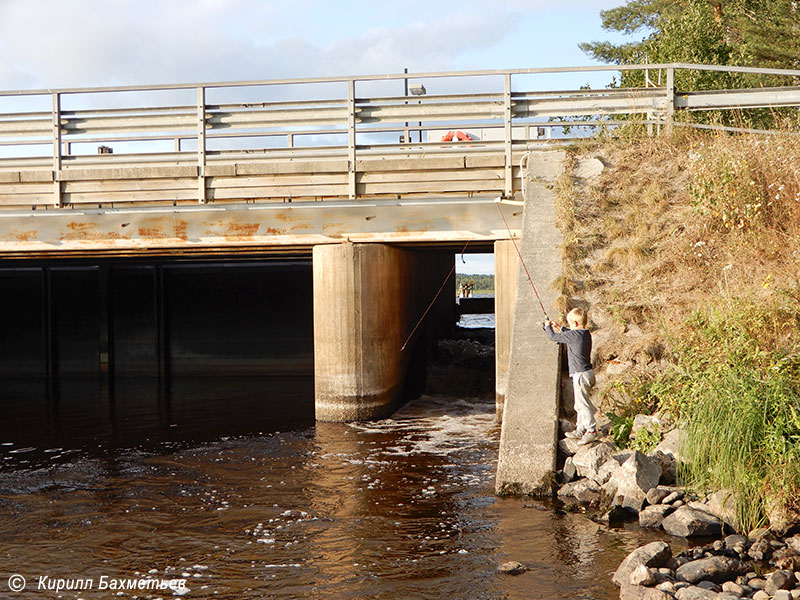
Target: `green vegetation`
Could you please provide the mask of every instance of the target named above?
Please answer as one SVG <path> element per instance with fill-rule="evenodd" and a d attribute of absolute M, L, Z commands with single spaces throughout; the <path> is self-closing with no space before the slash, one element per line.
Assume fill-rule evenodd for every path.
<path fill-rule="evenodd" d="M 494 294 L 494 275 L 476 274 L 456 274 L 456 292 L 457 294 L 463 282 L 464 283 L 474 282 L 473 294 Z"/>
<path fill-rule="evenodd" d="M 739 521 L 745 530 L 769 521 L 779 527 L 789 514 L 800 514 L 800 212 L 800 139 L 789 135 L 745 136 L 683 132 L 671 138 L 635 138 L 589 143 L 571 150 L 577 157 L 600 156 L 608 168 L 588 184 L 566 177 L 558 184 L 560 221 L 564 221 L 564 276 L 558 281 L 563 309 L 588 300 L 594 325 L 599 372 L 620 364 L 598 387 L 602 410 L 612 413 L 612 432 L 618 443 L 627 443 L 633 414 L 659 411 L 664 422 L 677 424 L 687 431 L 683 452 L 687 462 L 681 475 L 683 483 L 699 491 L 725 489 L 734 490 Z M 657 442 L 658 432 L 642 430 L 630 444 L 644 451 Z"/>
<path fill-rule="evenodd" d="M 797 69 L 800 64 L 800 6 L 793 0 L 630 0 L 623 5 L 600 13 L 605 30 L 623 33 L 633 37 L 631 41 L 621 44 L 599 41 L 580 44 L 582 50 L 597 60 L 615 64 L 669 63 L 674 62 Z M 682 70 L 676 72 L 676 88 L 693 90 L 719 88 L 797 85 L 799 79 L 782 76 Z M 788 118 L 797 119 L 798 110 L 793 109 L 776 111 L 754 110 L 735 116 L 739 124 L 765 125 Z M 620 82 L 613 81 L 611 86 L 638 87 L 647 85 L 642 71 L 628 71 L 622 73 Z M 694 115 L 695 119 L 706 121 L 729 121 L 731 116 L 710 112 Z"/>

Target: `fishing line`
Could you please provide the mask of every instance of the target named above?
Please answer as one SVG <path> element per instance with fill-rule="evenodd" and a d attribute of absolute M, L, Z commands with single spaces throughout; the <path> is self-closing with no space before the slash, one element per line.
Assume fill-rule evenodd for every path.
<path fill-rule="evenodd" d="M 518 255 L 520 261 L 523 267 L 529 282 L 538 301 L 546 320 L 549 321 L 549 318 L 537 290 L 536 289 L 529 271 L 516 242 L 511 232 L 510 228 L 502 211 L 500 205 L 500 200 L 499 197 L 495 204 L 505 225 L 511 240 Z"/>
<path fill-rule="evenodd" d="M 453 266 L 445 278 L 436 294 L 405 341 L 400 350 L 404 351 L 409 342 L 420 325 L 423 321 L 443 290 L 446 284 L 455 271 L 455 260 Z M 461 252 L 461 256 L 462 262 L 466 262 L 464 259 L 464 253 L 469 243 L 468 239 Z"/>

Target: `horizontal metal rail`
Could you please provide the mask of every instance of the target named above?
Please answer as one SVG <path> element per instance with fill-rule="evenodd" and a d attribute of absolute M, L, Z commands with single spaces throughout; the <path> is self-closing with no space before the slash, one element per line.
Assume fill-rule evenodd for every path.
<path fill-rule="evenodd" d="M 509 196 L 520 190 L 519 159 L 524 152 L 545 144 L 586 136 L 590 130 L 615 127 L 633 117 L 650 129 L 693 125 L 674 121 L 677 112 L 800 106 L 800 71 L 676 63 L 664 64 L 420 73 L 166 85 L 71 88 L 56 90 L 0 91 L 0 208 L 65 207 L 80 204 L 219 202 L 285 202 L 297 199 L 332 200 L 431 194 L 495 194 Z M 787 87 L 722 90 L 675 90 L 673 83 L 678 70 L 719 71 L 787 77 Z M 636 70 L 646 72 L 647 87 L 590 89 L 515 89 L 532 86 L 530 76 Z M 397 95 L 407 81 L 426 84 L 431 94 Z"/>

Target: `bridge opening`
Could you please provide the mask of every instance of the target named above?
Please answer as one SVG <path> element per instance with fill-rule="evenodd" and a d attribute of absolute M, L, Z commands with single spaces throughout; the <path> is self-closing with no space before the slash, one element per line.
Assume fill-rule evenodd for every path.
<path fill-rule="evenodd" d="M 314 420 L 312 282 L 310 256 L 281 260 L 220 260 L 199 262 L 118 260 L 29 262 L 0 267 L 2 340 L 0 344 L 0 441 L 46 448 L 89 440 L 182 439 L 252 432 Z"/>

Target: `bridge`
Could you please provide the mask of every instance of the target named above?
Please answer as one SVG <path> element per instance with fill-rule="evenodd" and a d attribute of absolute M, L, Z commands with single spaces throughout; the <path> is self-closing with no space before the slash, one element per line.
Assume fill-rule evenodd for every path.
<path fill-rule="evenodd" d="M 0 270 L 35 269 L 42 275 L 35 292 L 41 297 L 42 367 L 49 375 L 58 371 L 57 333 L 50 330 L 59 299 L 53 297 L 52 268 L 77 261 L 99 266 L 92 284 L 99 295 L 97 358 L 100 372 L 114 380 L 116 344 L 108 267 L 116 260 L 153 261 L 152 301 L 159 376 L 170 371 L 170 347 L 160 266 L 164 261 L 215 260 L 311 259 L 313 276 L 306 291 L 313 296 L 316 417 L 325 421 L 373 418 L 389 414 L 403 396 L 405 376 L 420 355 L 418 340 L 436 333 L 429 323 L 404 351 L 409 332 L 438 290 L 446 290 L 430 308 L 440 324 L 453 314 L 454 283 L 439 289 L 453 268 L 454 251 L 495 251 L 497 296 L 498 414 L 507 395 L 534 393 L 548 414 L 558 407 L 555 377 L 545 382 L 515 382 L 513 365 L 535 360 L 559 371 L 553 348 L 539 344 L 525 350 L 523 325 L 533 317 L 518 281 L 517 256 L 511 238 L 522 237 L 522 249 L 544 289 L 558 273 L 558 234 L 552 224 L 552 195 L 547 186 L 561 173 L 558 145 L 634 122 L 651 135 L 679 127 L 724 128 L 692 120 L 698 112 L 800 106 L 799 71 L 674 64 L 424 73 L 236 82 L 0 92 Z M 786 78 L 786 87 L 679 91 L 673 82 L 681 70 L 729 71 L 744 74 L 769 74 Z M 645 87 L 579 89 L 558 84 L 566 79 L 631 70 L 644 71 Z M 546 427 L 540 432 L 546 457 L 556 434 Z M 513 433 L 504 426 L 504 440 L 513 446 Z M 518 431 L 526 416 L 513 417 Z"/>

